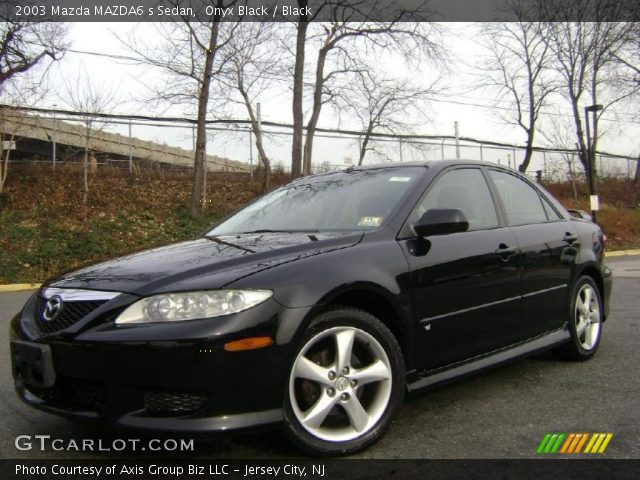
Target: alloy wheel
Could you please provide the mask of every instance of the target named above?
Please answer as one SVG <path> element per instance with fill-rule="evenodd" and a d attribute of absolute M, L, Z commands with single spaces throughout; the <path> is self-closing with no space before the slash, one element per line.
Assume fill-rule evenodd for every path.
<path fill-rule="evenodd" d="M 327 329 L 314 336 L 304 345 L 293 364 L 289 382 L 289 394 L 292 410 L 301 426 L 309 433 L 319 439 L 332 442 L 349 441 L 364 435 L 374 427 L 386 410 L 392 393 L 392 369 L 387 353 L 375 337 L 361 329 L 346 326 Z"/>
<path fill-rule="evenodd" d="M 594 348 L 598 340 L 601 326 L 601 316 L 600 307 L 597 295 L 593 287 L 589 284 L 584 284 L 580 289 L 577 296 L 575 304 L 575 320 L 577 337 L 581 347 L 588 351 Z"/>

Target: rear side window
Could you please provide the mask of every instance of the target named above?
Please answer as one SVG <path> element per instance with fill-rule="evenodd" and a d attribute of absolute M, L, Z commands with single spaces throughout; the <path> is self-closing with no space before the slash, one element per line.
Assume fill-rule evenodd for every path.
<path fill-rule="evenodd" d="M 410 222 L 417 222 L 428 209 L 458 209 L 462 211 L 468 220 L 470 230 L 493 228 L 498 225 L 498 218 L 489 188 L 480 169 L 474 168 L 465 168 L 445 172 L 428 191 L 426 195 L 419 202 L 410 218 Z"/>
<path fill-rule="evenodd" d="M 508 225 L 520 225 L 536 223 L 542 223 L 547 221 L 547 215 L 539 194 L 532 186 L 514 175 L 500 171 L 490 170 L 489 172 L 506 212 Z"/>

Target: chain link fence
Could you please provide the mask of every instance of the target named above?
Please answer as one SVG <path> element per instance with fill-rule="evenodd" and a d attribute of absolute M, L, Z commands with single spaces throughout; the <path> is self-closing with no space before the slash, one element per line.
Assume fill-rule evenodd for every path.
<path fill-rule="evenodd" d="M 134 169 L 143 164 L 160 164 L 164 168 L 181 170 L 191 168 L 195 143 L 195 125 L 192 120 L 97 114 L 93 116 L 71 112 L 36 109 L 29 111 L 4 108 L 0 111 L 0 132 L 3 138 L 3 150 L 12 149 L 11 162 L 49 162 L 56 165 L 79 161 L 85 143 L 89 145 L 96 166 Z M 460 158 L 490 162 L 515 168 L 524 160 L 525 149 L 521 146 L 464 137 L 417 135 L 378 135 L 370 139 L 363 164 L 394 162 L 418 162 L 427 160 Z M 208 123 L 207 162 L 211 171 L 233 171 L 251 173 L 258 163 L 258 157 L 254 143 L 255 138 L 246 120 L 217 120 Z M 314 138 L 313 159 L 313 172 L 334 170 L 358 165 L 363 137 L 359 132 L 320 129 Z M 585 175 L 576 151 L 538 147 L 534 153 L 526 173 L 531 176 L 553 181 L 579 179 Z M 273 167 L 286 172 L 290 167 L 292 130 L 290 126 L 271 122 L 263 122 L 263 142 Z M 638 158 L 598 152 L 596 159 L 600 176 L 633 178 L 636 174 Z M 70 140 L 68 134 L 69 127 L 79 129 L 78 141 Z M 27 126 L 8 128 L 7 125 L 16 123 L 17 119 Z M 86 128 L 90 117 L 91 129 Z"/>

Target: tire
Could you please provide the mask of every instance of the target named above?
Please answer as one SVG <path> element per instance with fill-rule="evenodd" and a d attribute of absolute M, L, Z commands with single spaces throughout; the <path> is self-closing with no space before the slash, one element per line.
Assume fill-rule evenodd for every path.
<path fill-rule="evenodd" d="M 333 309 L 320 314 L 312 320 L 291 362 L 285 394 L 284 415 L 286 433 L 297 447 L 316 456 L 332 456 L 348 454 L 361 450 L 378 440 L 390 424 L 396 410 L 403 400 L 405 391 L 405 367 L 402 353 L 396 339 L 385 325 L 373 316 L 361 310 L 346 307 Z"/>
<path fill-rule="evenodd" d="M 576 283 L 572 291 L 569 309 L 569 320 L 568 324 L 571 337 L 571 341 L 553 350 L 561 359 L 576 361 L 588 360 L 594 356 L 599 346 L 601 340 L 603 312 L 601 296 L 598 287 L 591 276 L 581 276 Z"/>

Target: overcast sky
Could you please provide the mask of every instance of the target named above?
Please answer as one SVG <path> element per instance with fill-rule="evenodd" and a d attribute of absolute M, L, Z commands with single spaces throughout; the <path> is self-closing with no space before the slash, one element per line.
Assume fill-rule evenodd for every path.
<path fill-rule="evenodd" d="M 508 106 L 508 102 L 497 98 L 496 93 L 468 89 L 475 82 L 470 64 L 484 53 L 479 41 L 479 24 L 446 23 L 445 43 L 452 59 L 451 70 L 447 81 L 449 93 L 435 97 L 428 105 L 430 122 L 415 127 L 417 133 L 440 135 L 453 135 L 455 121 L 459 121 L 460 135 L 495 141 L 523 144 L 526 137 L 520 129 L 506 124 L 499 119 L 493 106 Z M 64 107 L 65 84 L 84 72 L 99 86 L 116 91 L 120 103 L 116 109 L 120 113 L 158 115 L 182 112 L 178 111 L 169 112 L 153 109 L 147 104 L 136 101 L 149 96 L 147 84 L 158 77 L 158 72 L 105 57 L 70 52 L 51 71 L 51 94 L 41 105 Z M 130 23 L 75 23 L 70 26 L 71 50 L 121 55 L 131 54 L 116 38 L 114 34 L 125 36 L 134 28 L 139 37 L 153 39 L 153 25 Z M 627 101 L 617 112 L 605 115 L 602 126 L 607 133 L 599 145 L 604 150 L 624 155 L 637 156 L 640 151 L 640 120 L 637 114 L 637 102 L 630 105 Z M 291 123 L 290 93 L 285 90 L 275 90 L 261 98 L 263 119 Z M 191 139 L 189 130 L 165 130 L 137 127 L 133 135 L 189 148 Z M 244 161 L 248 159 L 248 149 L 244 148 L 244 141 L 236 138 L 211 143 L 208 152 Z M 422 75 L 406 69 L 404 59 L 397 55 L 387 56 L 380 61 L 378 68 L 383 71 Z M 559 121 L 571 121 L 568 105 L 558 102 L 546 108 L 546 113 Z M 275 141 L 271 148 L 277 150 L 276 159 L 286 163 L 289 146 L 284 140 L 279 143 Z M 328 110 L 323 110 L 319 125 L 336 128 L 337 123 Z M 315 157 L 341 164 L 341 159 L 334 159 L 320 153 Z M 246 113 L 239 108 L 235 118 L 246 118 Z M 544 140 L 539 137 L 538 145 L 544 145 Z M 331 140 L 326 140 L 323 145 L 329 146 Z"/>

